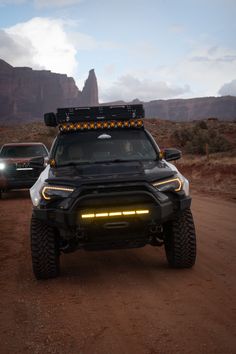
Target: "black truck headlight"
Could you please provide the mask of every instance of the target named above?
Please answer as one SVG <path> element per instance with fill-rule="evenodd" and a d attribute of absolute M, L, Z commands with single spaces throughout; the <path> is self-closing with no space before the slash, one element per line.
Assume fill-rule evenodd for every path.
<path fill-rule="evenodd" d="M 45 200 L 50 200 L 56 198 L 65 198 L 69 196 L 74 190 L 74 188 L 59 186 L 44 186 L 42 190 L 42 195 Z"/>
<path fill-rule="evenodd" d="M 152 183 L 153 186 L 157 188 L 160 192 L 174 191 L 177 192 L 181 190 L 182 190 L 183 185 L 183 181 L 178 177 L 170 179 L 167 180 L 161 181 L 160 181 Z"/>

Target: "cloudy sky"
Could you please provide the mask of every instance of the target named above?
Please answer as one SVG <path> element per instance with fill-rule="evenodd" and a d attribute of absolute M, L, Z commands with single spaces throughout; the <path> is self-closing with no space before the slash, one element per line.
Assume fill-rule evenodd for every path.
<path fill-rule="evenodd" d="M 65 73 L 73 77 L 81 90 L 90 69 L 94 68 L 98 79 L 100 102 L 123 99 L 130 100 L 137 98 L 146 101 L 157 99 L 198 97 L 203 96 L 236 95 L 236 0 L 30 0 L 0 0 L 0 57 L 14 66 L 28 66 L 38 69 L 48 69 L 54 72 Z"/>

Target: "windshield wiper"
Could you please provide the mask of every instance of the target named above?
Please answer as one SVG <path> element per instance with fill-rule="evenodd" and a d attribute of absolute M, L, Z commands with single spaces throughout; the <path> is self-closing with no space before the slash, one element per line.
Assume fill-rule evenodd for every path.
<path fill-rule="evenodd" d="M 72 161 L 70 162 L 68 162 L 57 165 L 56 167 L 63 167 L 72 166 L 76 166 L 84 164 L 89 164 L 92 162 L 90 161 L 84 161 L 78 162 L 80 161 L 76 162 L 74 160 L 74 162 Z"/>
<path fill-rule="evenodd" d="M 113 160 L 107 161 L 112 163 L 123 162 L 132 162 L 137 161 L 139 160 L 131 159 L 115 159 Z"/>
<path fill-rule="evenodd" d="M 139 162 L 152 161 L 156 161 L 153 159 L 115 159 L 113 160 L 99 161 L 95 163 L 115 163 L 119 162 L 117 163 L 122 162 Z"/>
<path fill-rule="evenodd" d="M 120 159 L 116 159 L 112 160 L 108 160 L 94 161 L 89 162 L 92 164 L 98 164 L 102 163 L 100 164 L 108 163 L 112 163 L 127 162 L 131 162 L 136 161 L 138 160 L 134 160 Z"/>

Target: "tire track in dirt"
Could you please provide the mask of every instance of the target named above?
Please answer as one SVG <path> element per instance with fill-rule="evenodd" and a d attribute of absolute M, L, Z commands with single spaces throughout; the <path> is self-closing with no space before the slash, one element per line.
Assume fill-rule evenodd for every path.
<path fill-rule="evenodd" d="M 29 240 L 29 228 L 31 213 L 31 205 L 27 192 L 9 193 L 6 198 L 0 201 L 0 220 L 1 226 L 0 249 L 0 336 L 1 344 L 0 353 L 32 353 L 107 354 L 111 353 L 178 354 L 204 353 L 225 354 L 235 353 L 236 343 L 236 291 L 235 276 L 236 262 L 235 258 L 236 234 L 236 204 L 216 198 L 211 198 L 194 195 L 193 202 L 193 211 L 198 235 L 198 254 L 196 266 L 190 270 L 173 270 L 168 267 L 163 249 L 147 246 L 141 249 L 100 252 L 87 252 L 81 251 L 68 255 L 62 256 L 62 275 L 59 279 L 37 282 L 32 275 Z"/>

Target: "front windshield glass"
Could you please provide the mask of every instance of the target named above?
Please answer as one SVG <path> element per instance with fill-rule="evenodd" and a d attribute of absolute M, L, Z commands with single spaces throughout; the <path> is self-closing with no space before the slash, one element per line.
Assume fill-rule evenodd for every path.
<path fill-rule="evenodd" d="M 110 131 L 92 131 L 67 134 L 61 135 L 58 140 L 54 157 L 57 165 L 65 165 L 71 163 L 86 163 L 113 162 L 137 160 L 155 160 L 157 156 L 156 152 L 146 133 L 142 130 L 134 130 Z"/>
<path fill-rule="evenodd" d="M 2 149 L 0 157 L 7 158 L 27 158 L 41 156 L 47 156 L 47 152 L 44 146 L 42 145 L 10 145 L 8 146 L 4 146 Z"/>

